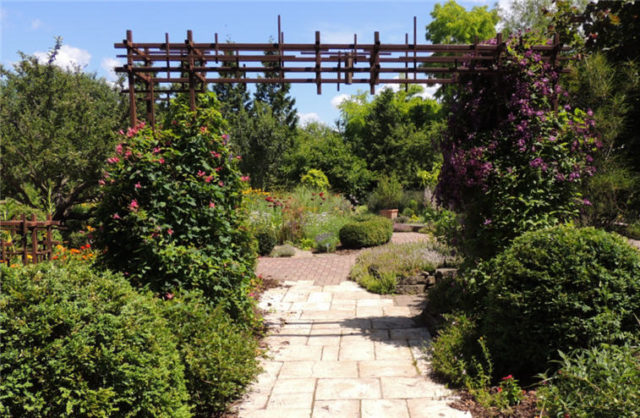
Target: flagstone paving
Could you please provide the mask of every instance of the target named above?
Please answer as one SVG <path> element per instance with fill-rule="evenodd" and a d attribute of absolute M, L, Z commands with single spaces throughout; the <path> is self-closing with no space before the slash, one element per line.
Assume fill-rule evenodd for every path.
<path fill-rule="evenodd" d="M 259 305 L 268 312 L 265 317 L 271 333 L 265 338 L 269 348 L 267 358 L 261 362 L 264 370 L 237 409 L 239 417 L 412 417 L 470 417 L 467 413 L 448 407 L 455 395 L 444 386 L 428 378 L 429 364 L 424 358 L 422 348 L 430 342 L 429 331 L 416 320 L 417 304 L 414 298 L 393 298 L 370 293 L 347 279 L 348 271 L 355 260 L 355 254 L 306 258 L 308 263 L 318 259 L 334 266 L 325 266 L 325 271 L 332 276 L 330 280 L 317 277 L 308 278 L 308 271 L 301 262 L 293 280 L 283 280 L 281 286 L 265 291 Z"/>

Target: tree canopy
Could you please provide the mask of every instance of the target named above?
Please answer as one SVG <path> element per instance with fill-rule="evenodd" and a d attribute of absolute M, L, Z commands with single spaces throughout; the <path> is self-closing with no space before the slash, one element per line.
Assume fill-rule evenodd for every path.
<path fill-rule="evenodd" d="M 53 213 L 54 219 L 64 219 L 73 205 L 89 201 L 95 197 L 104 162 L 113 149 L 116 131 L 126 122 L 126 114 L 119 93 L 104 80 L 96 78 L 95 74 L 86 74 L 77 69 L 73 71 L 64 70 L 52 64 L 62 43 L 59 39 L 50 54 L 48 63 L 42 64 L 34 57 L 20 53 L 21 59 L 14 67 L 13 71 L 0 67 L 0 132 L 2 139 L 0 146 L 2 157 L 0 164 L 3 197 L 9 197 Z"/>
<path fill-rule="evenodd" d="M 426 27 L 426 39 L 436 44 L 457 43 L 473 43 L 476 38 L 481 41 L 489 39 L 496 35 L 495 26 L 499 19 L 498 14 L 496 10 L 489 10 L 487 6 L 475 6 L 469 12 L 454 0 L 449 0 L 443 4 L 436 4 L 431 14 L 432 20 Z"/>

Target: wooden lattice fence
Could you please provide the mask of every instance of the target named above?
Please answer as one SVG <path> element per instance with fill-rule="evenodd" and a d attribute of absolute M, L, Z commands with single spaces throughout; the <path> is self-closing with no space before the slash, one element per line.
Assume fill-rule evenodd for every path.
<path fill-rule="evenodd" d="M 1 236 L 0 241 L 2 256 L 1 262 L 10 265 L 12 260 L 16 257 L 20 257 L 23 264 L 36 263 L 47 260 L 52 258 L 54 245 L 58 244 L 53 238 L 53 232 L 54 228 L 59 228 L 61 222 L 57 221 L 53 221 L 51 215 L 48 215 L 46 221 L 38 221 L 34 213 L 28 221 L 26 215 L 22 215 L 21 219 L 15 220 L 0 221 L 0 226 Z"/>

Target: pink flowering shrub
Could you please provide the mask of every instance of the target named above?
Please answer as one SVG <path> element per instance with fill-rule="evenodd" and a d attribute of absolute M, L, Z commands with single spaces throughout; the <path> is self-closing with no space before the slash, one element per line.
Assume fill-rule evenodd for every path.
<path fill-rule="evenodd" d="M 511 240 L 525 231 L 552 225 L 573 219 L 584 205 L 590 203 L 579 194 L 580 181 L 594 173 L 593 157 L 601 145 L 593 132 L 594 123 L 591 112 L 560 105 L 556 113 L 553 102 L 566 96 L 558 83 L 558 73 L 530 46 L 546 42 L 529 33 L 521 40 L 514 38 L 510 39 L 500 61 L 494 64 L 496 75 L 481 74 L 466 76 L 454 100 L 447 133 L 442 145 L 444 160 L 436 192 L 441 203 L 462 213 L 462 235 L 458 239 L 468 255 L 488 258 L 509 244 Z"/>
<path fill-rule="evenodd" d="M 251 304 L 248 294 L 255 260 L 252 242 L 240 210 L 244 184 L 237 166 L 239 161 L 231 153 L 223 129 L 225 123 L 217 109 L 218 103 L 214 96 L 202 95 L 199 99 L 199 111 L 191 112 L 185 102 L 179 99 L 172 102 L 166 122 L 154 131 L 143 123 L 122 133 L 122 142 L 116 146 L 113 156 L 108 159 L 107 169 L 101 182 L 103 197 L 98 209 L 96 243 L 105 250 L 102 261 L 106 266 L 121 272 L 135 284 L 145 286 L 161 294 L 172 294 L 181 289 L 199 288 L 215 305 L 222 305 L 235 319 L 252 315 Z"/>

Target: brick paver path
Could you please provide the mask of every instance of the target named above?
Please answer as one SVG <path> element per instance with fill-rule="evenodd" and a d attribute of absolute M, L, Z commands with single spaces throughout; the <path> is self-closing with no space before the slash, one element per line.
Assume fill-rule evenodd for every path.
<path fill-rule="evenodd" d="M 283 267 L 269 275 L 275 278 L 284 274 L 294 280 L 283 281 L 282 286 L 267 291 L 262 296 L 260 306 L 268 311 L 265 319 L 269 324 L 271 332 L 266 341 L 269 347 L 268 358 L 262 361 L 264 370 L 237 409 L 240 417 L 275 417 L 279 418 L 316 417 L 465 417 L 470 415 L 447 406 L 453 395 L 449 390 L 427 378 L 429 365 L 423 358 L 422 347 L 430 341 L 429 331 L 414 319 L 415 312 L 408 306 L 399 306 L 393 298 L 370 293 L 345 278 L 356 254 L 318 256 L 286 260 L 298 262 L 297 271 L 290 271 L 296 267 Z M 262 272 L 268 274 L 273 264 L 263 264 L 266 259 L 260 259 Z M 322 274 L 330 276 L 330 280 L 324 280 Z"/>

